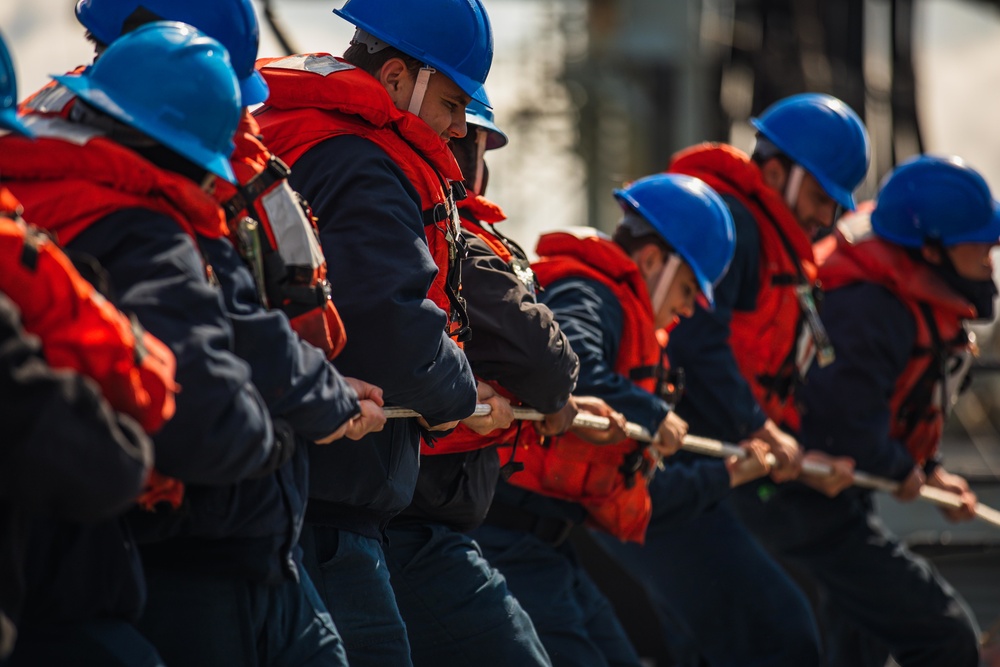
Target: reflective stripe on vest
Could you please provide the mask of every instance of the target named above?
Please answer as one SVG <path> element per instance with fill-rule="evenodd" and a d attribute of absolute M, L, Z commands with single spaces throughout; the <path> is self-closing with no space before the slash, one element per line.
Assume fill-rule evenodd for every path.
<path fill-rule="evenodd" d="M 318 231 L 307 204 L 288 184 L 289 168 L 276 156 L 270 154 L 257 137 L 260 130 L 252 116 L 245 113 L 235 137 L 236 149 L 231 160 L 235 172 L 242 185 L 238 189 L 225 182 L 217 182 L 215 194 L 225 210 L 230 229 L 230 238 L 254 276 L 262 302 L 267 307 L 281 309 L 289 318 L 291 326 L 301 338 L 323 351 L 329 360 L 335 358 L 346 343 L 346 333 L 341 319 L 332 301 L 332 289 L 327 277 L 327 266 L 319 240 Z"/>

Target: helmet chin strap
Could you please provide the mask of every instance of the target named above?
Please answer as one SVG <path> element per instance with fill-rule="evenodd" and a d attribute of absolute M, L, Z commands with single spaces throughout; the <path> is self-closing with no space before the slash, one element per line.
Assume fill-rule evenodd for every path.
<path fill-rule="evenodd" d="M 430 75 L 437 71 L 434 69 L 425 65 L 420 69 L 413 89 L 408 107 L 408 111 L 413 114 L 418 116 L 425 96 L 429 81 Z"/>
<path fill-rule="evenodd" d="M 805 175 L 805 171 L 803 167 L 797 164 L 793 164 L 789 173 L 785 188 L 785 201 L 789 208 L 794 212 L 803 180 Z"/>
<path fill-rule="evenodd" d="M 484 158 L 488 136 L 487 130 L 477 127 L 474 129 L 476 133 L 476 168 L 474 180 L 473 192 L 477 194 L 482 194 L 482 187 L 484 176 Z"/>
<path fill-rule="evenodd" d="M 651 302 L 654 318 L 658 314 L 666 299 L 673 281 L 681 265 L 682 260 L 679 255 L 675 253 L 671 253 L 664 266 L 661 271 L 651 297 Z"/>

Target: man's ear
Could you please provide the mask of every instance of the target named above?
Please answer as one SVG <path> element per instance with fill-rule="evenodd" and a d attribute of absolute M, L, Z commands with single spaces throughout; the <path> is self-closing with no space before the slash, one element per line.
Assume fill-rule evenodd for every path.
<path fill-rule="evenodd" d="M 409 72 L 404 61 L 400 58 L 391 58 L 385 62 L 379 71 L 379 81 L 395 101 L 395 96 L 400 94 L 400 89 L 409 80 Z"/>
<path fill-rule="evenodd" d="M 760 166 L 762 177 L 766 185 L 779 193 L 784 191 L 788 176 L 788 172 L 783 163 L 777 156 L 765 159 Z"/>
<path fill-rule="evenodd" d="M 647 243 L 642 246 L 633 252 L 633 259 L 638 267 L 643 278 L 647 279 L 651 276 L 659 272 L 664 262 L 663 251 L 654 243 Z"/>

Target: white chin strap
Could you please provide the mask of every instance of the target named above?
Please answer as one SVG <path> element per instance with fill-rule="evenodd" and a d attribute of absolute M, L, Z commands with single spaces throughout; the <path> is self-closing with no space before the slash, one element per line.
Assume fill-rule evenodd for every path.
<path fill-rule="evenodd" d="M 425 66 L 420 69 L 412 91 L 408 109 L 410 113 L 419 116 L 420 109 L 428 86 L 430 75 L 437 71 L 429 66 Z"/>
<path fill-rule="evenodd" d="M 476 142 L 477 152 L 473 191 L 477 194 L 482 194 L 482 187 L 484 175 L 484 158 L 488 137 L 488 133 L 484 128 L 474 128 L 476 135 Z"/>
<path fill-rule="evenodd" d="M 681 259 L 679 255 L 672 252 L 660 273 L 654 290 L 651 299 L 652 308 L 654 317 L 657 316 L 666 299 L 673 281 L 681 265 Z"/>
<path fill-rule="evenodd" d="M 786 204 L 793 211 L 795 210 L 801 187 L 805 174 L 804 168 L 797 164 L 793 164 L 789 173 L 788 179 L 786 183 L 784 195 Z"/>

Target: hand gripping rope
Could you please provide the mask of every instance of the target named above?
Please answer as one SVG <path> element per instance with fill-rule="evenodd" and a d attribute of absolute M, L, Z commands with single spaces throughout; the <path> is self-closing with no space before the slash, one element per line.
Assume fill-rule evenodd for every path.
<path fill-rule="evenodd" d="M 681 448 L 695 453 L 720 458 L 735 456 L 742 459 L 746 457 L 746 451 L 737 445 L 693 435 L 686 435 Z M 925 485 L 920 488 L 920 498 L 940 507 L 959 509 L 962 504 L 957 494 Z M 894 493 L 901 486 L 895 481 L 856 471 L 854 475 L 854 485 L 863 488 Z M 610 429 L 610 419 L 603 417 L 579 412 L 572 423 L 574 427 L 602 430 Z M 1000 511 L 978 502 L 974 511 L 977 518 L 1000 529 Z M 642 442 L 653 442 L 653 437 L 649 431 L 640 425 L 629 422 L 626 426 L 626 436 Z M 818 476 L 830 475 L 833 471 L 828 464 L 806 461 L 803 465 L 803 472 Z M 532 409 L 515 407 L 513 411 L 516 420 L 542 421 L 545 415 Z M 389 407 L 384 409 L 387 419 L 420 417 L 415 411 L 405 408 Z M 491 405 L 478 403 L 472 416 L 485 416 L 491 413 Z M 776 465 L 776 459 L 769 453 L 766 461 L 771 465 Z"/>

